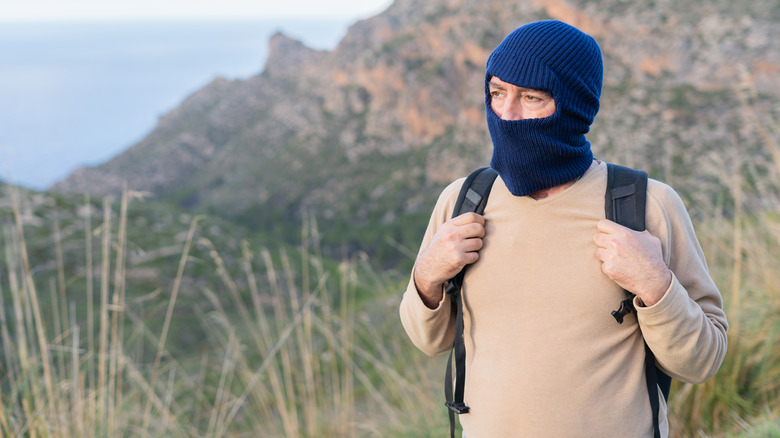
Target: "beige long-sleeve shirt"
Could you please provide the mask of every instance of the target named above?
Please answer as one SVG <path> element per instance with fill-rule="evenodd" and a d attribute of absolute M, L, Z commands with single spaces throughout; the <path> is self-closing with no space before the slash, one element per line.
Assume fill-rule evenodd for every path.
<path fill-rule="evenodd" d="M 462 289 L 467 373 L 464 399 L 471 411 L 458 417 L 468 438 L 491 437 L 652 437 L 652 415 L 645 382 L 644 341 L 652 348 L 658 363 L 672 378 L 697 384 L 714 376 L 726 353 L 727 320 L 722 309 L 722 299 L 711 278 L 687 211 L 678 195 L 669 186 L 651 179 L 648 184 L 646 224 L 648 231 L 661 240 L 664 259 L 673 273 L 673 282 L 660 302 L 650 307 L 641 307 L 620 326 L 610 314 L 625 297 L 624 291 L 601 271 L 601 262 L 595 257 L 597 224 L 604 216 L 604 194 L 606 187 L 606 163 L 600 164 L 563 192 L 541 200 L 511 195 L 500 178 L 496 180 L 484 213 L 486 232 L 479 260 L 468 268 Z M 425 306 L 411 280 L 401 302 L 400 313 L 404 328 L 415 345 L 430 356 L 450 351 L 454 334 L 454 319 L 449 296 L 445 296 L 435 310 Z M 441 225 L 450 218 L 463 178 L 446 187 L 437 202 L 420 249 L 425 249 Z M 666 404 L 660 394 L 662 436 L 667 436 Z"/>

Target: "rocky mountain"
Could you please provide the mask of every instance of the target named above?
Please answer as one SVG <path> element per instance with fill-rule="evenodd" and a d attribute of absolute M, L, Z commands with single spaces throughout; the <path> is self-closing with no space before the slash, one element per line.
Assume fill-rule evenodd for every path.
<path fill-rule="evenodd" d="M 387 260 L 399 256 L 398 246 L 415 248 L 435 199 L 444 184 L 489 161 L 491 147 L 484 120 L 483 85 L 486 57 L 507 33 L 529 20 L 556 18 L 579 27 L 599 40 L 605 59 L 605 83 L 601 111 L 589 137 L 598 158 L 649 169 L 651 175 L 674 184 L 691 203 L 723 195 L 724 182 L 715 176 L 735 156 L 757 156 L 750 168 L 754 173 L 777 171 L 760 163 L 772 161 L 758 152 L 761 141 L 751 114 L 780 118 L 780 4 L 775 0 L 754 0 L 746 3 L 724 0 L 629 2 L 622 0 L 537 0 L 510 2 L 499 0 L 396 0 L 385 12 L 354 24 L 333 52 L 315 51 L 281 34 L 273 35 L 265 68 L 260 74 L 243 80 L 216 79 L 160 119 L 156 128 L 143 140 L 109 162 L 96 167 L 80 169 L 50 189 L 59 192 L 104 195 L 119 192 L 123 186 L 153 194 L 154 198 L 229 218 L 247 226 L 298 240 L 302 215 L 316 216 L 327 248 L 364 249 Z"/>

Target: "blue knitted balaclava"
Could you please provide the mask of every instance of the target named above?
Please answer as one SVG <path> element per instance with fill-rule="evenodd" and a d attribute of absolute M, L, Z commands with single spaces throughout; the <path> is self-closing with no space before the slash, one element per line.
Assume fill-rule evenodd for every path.
<path fill-rule="evenodd" d="M 487 63 L 485 84 L 487 123 L 494 147 L 491 165 L 500 175 L 511 193 L 516 196 L 524 196 L 577 179 L 586 172 L 593 160 L 590 144 L 585 137 L 598 110 L 603 74 L 601 51 L 594 38 L 561 21 L 549 20 L 530 23 L 520 27 L 507 36 L 491 54 Z M 553 96 L 556 111 L 551 117 L 512 121 L 501 120 L 491 108 L 488 83 L 493 76 L 516 86 L 545 91 Z"/>

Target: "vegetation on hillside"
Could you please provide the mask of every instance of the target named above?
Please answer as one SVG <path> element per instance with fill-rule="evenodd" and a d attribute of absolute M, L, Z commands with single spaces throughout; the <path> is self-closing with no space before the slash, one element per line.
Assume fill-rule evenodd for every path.
<path fill-rule="evenodd" d="M 235 236 L 222 234 L 220 225 L 200 216 L 171 218 L 171 211 L 132 210 L 132 195 L 127 193 L 117 206 L 106 200 L 101 213 L 88 200 L 78 208 L 82 215 L 71 216 L 72 202 L 6 187 L 9 202 L 3 213 L 4 258 L 0 326 L 3 347 L 0 377 L 0 435 L 5 436 L 272 436 L 387 436 L 383 431 L 390 429 L 403 436 L 416 427 L 404 416 L 426 405 L 431 412 L 436 408 L 426 367 L 400 334 L 396 317 L 398 280 L 375 272 L 362 254 L 334 262 L 319 255 L 319 237 L 314 219 L 305 225 L 300 248 L 256 248 L 245 239 L 234 245 Z M 46 249 L 42 244 L 41 222 L 34 218 L 65 216 L 64 227 L 57 218 Z M 156 240 L 160 246 L 152 247 L 146 239 Z M 420 412 L 417 427 L 425 429 Z M 98 211 L 103 219 L 92 220 Z"/>

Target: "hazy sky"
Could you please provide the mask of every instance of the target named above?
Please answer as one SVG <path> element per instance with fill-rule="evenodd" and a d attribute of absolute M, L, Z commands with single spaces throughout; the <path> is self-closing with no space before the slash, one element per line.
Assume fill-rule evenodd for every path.
<path fill-rule="evenodd" d="M 0 0 L 0 20 L 62 20 L 105 19 L 189 19 L 208 18 L 213 19 L 236 18 L 347 18 L 351 19 L 364 18 L 377 14 L 385 9 L 391 4 L 393 0 Z"/>
<path fill-rule="evenodd" d="M 215 77 L 247 77 L 261 71 L 268 39 L 273 32 L 280 30 L 314 48 L 332 49 L 348 26 L 354 22 L 382 13 L 394 0 L 0 0 L 0 160 L 0 178 L 35 189 L 44 189 L 81 165 L 94 165 L 109 159 L 136 142 L 155 125 L 157 118 Z M 133 34 L 132 21 L 155 20 L 182 20 L 182 24 L 161 30 L 153 24 Z M 196 35 L 183 38 L 193 28 L 184 20 L 213 20 L 212 24 L 198 28 Z M 193 51 L 191 43 L 204 40 L 209 44 L 219 40 L 220 47 Z M 100 21 L 127 20 L 113 32 L 101 27 Z M 246 21 L 225 29 L 225 19 L 242 19 Z M 95 31 L 107 41 L 93 39 Z M 82 26 L 80 22 L 89 20 L 96 24 Z M 145 75 L 137 73 L 138 66 L 143 66 Z M 50 27 L 51 21 L 65 24 Z M 197 59 L 186 58 L 198 52 Z"/>

